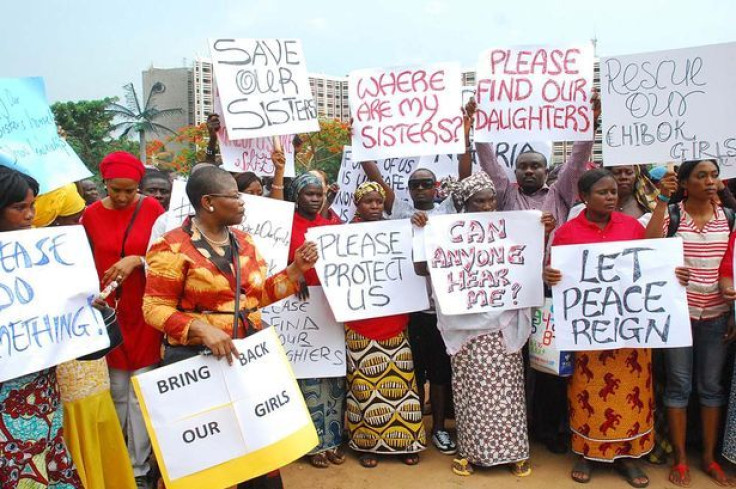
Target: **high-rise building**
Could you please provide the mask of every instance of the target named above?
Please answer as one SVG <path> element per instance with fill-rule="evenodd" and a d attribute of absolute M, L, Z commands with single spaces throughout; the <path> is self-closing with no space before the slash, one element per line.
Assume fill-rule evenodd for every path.
<path fill-rule="evenodd" d="M 347 77 L 338 77 L 320 74 L 310 74 L 309 79 L 310 87 L 317 106 L 318 116 L 322 117 L 335 118 L 347 122 L 350 118 L 350 111 L 348 101 L 348 81 Z"/>
<path fill-rule="evenodd" d="M 206 60 L 198 59 L 194 61 L 192 69 L 193 83 L 193 102 L 194 124 L 198 125 L 206 122 L 207 116 L 214 111 L 214 79 L 212 63 Z"/>
<path fill-rule="evenodd" d="M 194 103 L 193 94 L 194 86 L 191 68 L 170 68 L 164 69 L 152 67 L 142 73 L 142 83 L 143 91 L 141 103 L 146 103 L 150 93 L 151 104 L 161 110 L 166 109 L 181 109 L 181 113 L 170 115 L 155 121 L 175 132 L 184 127 L 194 123 Z M 171 134 L 160 131 L 152 134 L 146 133 L 147 142 L 155 139 L 164 140 Z M 171 151 L 176 151 L 176 144 L 171 143 L 166 146 Z"/>

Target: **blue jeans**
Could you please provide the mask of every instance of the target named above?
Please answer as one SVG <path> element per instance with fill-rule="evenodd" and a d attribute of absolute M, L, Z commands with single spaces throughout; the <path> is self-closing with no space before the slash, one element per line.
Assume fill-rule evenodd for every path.
<path fill-rule="evenodd" d="M 720 407 L 725 405 L 727 401 L 723 384 L 723 371 L 727 355 L 727 346 L 724 342 L 723 337 L 727 330 L 728 315 L 702 320 L 692 320 L 693 347 L 686 347 L 665 349 L 664 353 L 666 372 L 666 386 L 664 396 L 664 405 L 671 408 L 686 408 L 691 394 L 694 374 L 697 392 L 701 406 L 708 407 Z"/>

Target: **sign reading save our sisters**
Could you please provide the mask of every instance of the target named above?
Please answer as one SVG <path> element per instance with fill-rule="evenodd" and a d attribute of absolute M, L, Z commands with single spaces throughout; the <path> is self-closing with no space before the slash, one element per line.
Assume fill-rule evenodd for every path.
<path fill-rule="evenodd" d="M 309 297 L 306 301 L 293 296 L 261 309 L 263 325 L 270 325 L 276 330 L 297 379 L 333 377 L 344 377 L 346 373 L 345 348 L 345 330 L 343 324 L 336 322 L 321 287 L 309 287 Z"/>
<path fill-rule="evenodd" d="M 463 118 L 460 109 L 462 101 L 460 69 L 458 63 L 438 63 L 419 67 L 406 67 L 386 69 L 367 69 L 352 71 L 349 76 L 349 100 L 353 122 L 352 146 L 355 160 L 360 161 L 398 157 L 464 152 Z"/>
<path fill-rule="evenodd" d="M 626 348 L 669 348 L 690 346 L 692 341 L 686 290 L 675 277 L 675 268 L 683 264 L 683 246 L 681 238 L 673 238 L 578 245 L 556 246 L 551 248 L 551 267 L 562 272 L 562 281 L 552 288 L 554 313 L 556 346 L 561 350 L 576 351 Z"/>
<path fill-rule="evenodd" d="M 336 320 L 342 322 L 379 317 L 424 310 L 429 307 L 425 279 L 415 274 L 412 258 L 412 227 L 409 220 L 397 220 L 356 223 L 346 225 L 314 227 L 308 230 L 306 237 L 317 244 L 319 258 L 315 268 Z"/>
<path fill-rule="evenodd" d="M 543 305 L 542 263 L 544 254 L 544 229 L 541 221 L 542 211 L 511 211 L 509 212 L 474 213 L 432 216 L 425 229 L 425 252 L 434 290 L 442 313 L 448 315 L 458 315 L 497 310 L 509 310 Z"/>
<path fill-rule="evenodd" d="M 91 307 L 92 298 L 99 293 L 98 278 L 86 235 L 82 226 L 62 226 L 0 233 L 0 382 L 45 369 L 108 347 L 110 343 L 101 314 Z"/>
<path fill-rule="evenodd" d="M 210 41 L 210 50 L 217 87 L 222 104 L 227 133 L 230 140 L 249 139 L 268 136 L 319 131 L 317 107 L 310 89 L 306 65 L 300 41 L 277 39 L 216 39 Z"/>
<path fill-rule="evenodd" d="M 736 131 L 732 122 L 736 107 L 736 100 L 733 96 L 733 81 L 736 77 L 736 43 L 730 43 L 690 48 L 603 58 L 600 63 L 601 75 L 601 99 L 603 106 L 603 160 L 605 165 L 614 165 L 715 158 L 720 160 L 722 177 L 736 177 Z"/>
<path fill-rule="evenodd" d="M 593 115 L 590 100 L 593 84 L 594 51 L 591 44 L 563 47 L 531 46 L 489 49 L 481 53 L 477 66 L 476 100 L 478 107 L 475 119 L 475 142 L 519 142 L 549 140 L 554 141 L 583 141 L 593 140 Z"/>
<path fill-rule="evenodd" d="M 38 77 L 27 78 L 0 78 L 0 164 L 20 171 L 33 177 L 39 182 L 41 194 L 46 193 L 67 184 L 90 177 L 91 173 L 66 141 L 59 136 L 53 114 L 47 102 L 43 79 Z"/>
<path fill-rule="evenodd" d="M 232 365 L 211 356 L 198 356 L 134 377 L 133 384 L 166 486 L 170 489 L 222 489 L 267 473 L 291 462 L 316 446 L 318 441 L 314 426 L 275 330 L 268 328 L 245 339 L 234 341 L 238 353 Z"/>

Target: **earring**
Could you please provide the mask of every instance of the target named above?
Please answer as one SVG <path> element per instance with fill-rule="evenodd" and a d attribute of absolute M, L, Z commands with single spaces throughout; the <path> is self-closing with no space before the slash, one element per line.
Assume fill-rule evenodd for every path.
<path fill-rule="evenodd" d="M 213 206 L 211 206 L 208 208 L 209 212 L 214 212 L 214 210 L 215 210 Z"/>

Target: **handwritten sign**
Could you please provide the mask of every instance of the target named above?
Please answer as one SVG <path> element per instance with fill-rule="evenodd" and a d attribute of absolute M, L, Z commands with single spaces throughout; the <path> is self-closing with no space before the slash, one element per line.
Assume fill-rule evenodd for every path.
<path fill-rule="evenodd" d="M 194 214 L 194 209 L 190 202 L 186 192 L 186 186 L 187 180 L 183 178 L 176 178 L 172 183 L 172 189 L 169 210 L 167 211 L 166 224 L 166 230 L 167 232 L 173 229 L 180 227 L 187 217 Z"/>
<path fill-rule="evenodd" d="M 509 310 L 543 305 L 542 263 L 544 252 L 544 232 L 540 211 L 512 211 L 508 212 L 478 213 L 432 216 L 425 230 L 425 245 L 427 262 L 440 310 L 447 315 L 456 315 L 498 310 Z"/>
<path fill-rule="evenodd" d="M 222 120 L 218 134 L 218 141 L 222 162 L 222 169 L 232 172 L 252 172 L 260 176 L 273 176 L 276 168 L 271 158 L 274 148 L 273 137 L 250 139 L 231 140 L 227 135 L 226 124 Z M 293 144 L 293 135 L 281 135 L 279 139 L 286 159 L 284 173 L 284 177 L 295 177 L 295 152 Z M 214 101 L 214 109 L 217 114 L 223 113 L 219 95 L 215 90 Z"/>
<path fill-rule="evenodd" d="M 333 377 L 344 377 L 346 373 L 345 348 L 345 330 L 343 324 L 336 322 L 321 287 L 309 287 L 309 299 L 304 301 L 293 296 L 262 309 L 262 321 L 276 330 L 297 379 L 303 379 Z"/>
<path fill-rule="evenodd" d="M 571 47 L 540 47 L 492 48 L 481 53 L 477 67 L 476 99 L 478 108 L 475 119 L 475 142 L 492 142 L 499 141 L 518 142 L 548 140 L 555 141 L 593 140 L 593 115 L 589 100 L 592 89 L 594 54 L 592 44 Z"/>
<path fill-rule="evenodd" d="M 241 194 L 245 207 L 246 213 L 242 223 L 237 228 L 251 235 L 259 252 L 268 265 L 268 277 L 287 267 L 294 211 L 294 204 L 290 202 L 245 194 Z"/>
<path fill-rule="evenodd" d="M 53 114 L 46 99 L 44 82 L 42 78 L 32 77 L 30 78 L 0 78 L 0 164 L 15 169 L 33 177 L 40 183 L 40 193 L 47 193 L 64 185 L 90 177 L 91 173 L 66 141 L 59 136 Z"/>
<path fill-rule="evenodd" d="M 100 313 L 91 307 L 91 301 L 99 291 L 99 281 L 86 235 L 82 226 L 65 226 L 0 233 L 0 359 L 0 382 L 44 369 L 108 347 L 109 339 Z"/>
<path fill-rule="evenodd" d="M 614 165 L 714 158 L 720 159 L 722 177 L 736 177 L 736 132 L 731 121 L 736 110 L 736 100 L 732 97 L 733 87 L 732 81 L 736 76 L 736 43 L 707 46 L 605 58 L 601 60 L 601 99 L 605 116 L 603 120 L 603 160 L 605 165 Z"/>
<path fill-rule="evenodd" d="M 230 140 L 250 139 L 268 136 L 319 131 L 317 116 L 317 107 L 310 90 L 307 70 L 300 41 L 276 39 L 216 39 L 209 42 L 217 88 L 222 101 L 225 123 Z"/>
<path fill-rule="evenodd" d="M 601 350 L 624 348 L 669 348 L 690 346 L 692 342 L 690 321 L 685 287 L 680 285 L 675 275 L 675 267 L 683 265 L 683 244 L 680 238 L 670 238 L 580 245 L 556 246 L 551 248 L 551 267 L 562 271 L 562 281 L 552 288 L 555 317 L 555 332 L 557 347 L 568 351 Z"/>
<path fill-rule="evenodd" d="M 464 151 L 463 123 L 460 107 L 462 102 L 460 69 L 457 63 L 437 63 L 420 67 L 407 67 L 387 69 L 367 69 L 354 71 L 349 74 L 349 100 L 353 122 L 352 146 L 355 160 L 362 161 L 416 155 L 429 155 L 439 153 L 456 153 Z"/>
<path fill-rule="evenodd" d="M 319 259 L 315 268 L 336 320 L 342 322 L 426 310 L 429 306 L 425 279 L 415 274 L 412 259 L 412 228 L 409 220 L 393 220 L 310 228 L 307 233 L 307 239 L 317 244 Z"/>
<path fill-rule="evenodd" d="M 167 489 L 190 489 L 206 487 L 228 487 L 269 472 L 289 463 L 317 445 L 318 438 L 302 396 L 274 329 L 268 328 L 245 339 L 234 341 L 239 354 L 231 366 L 213 357 L 198 356 L 134 377 L 133 384 L 142 409 L 146 425 Z"/>

